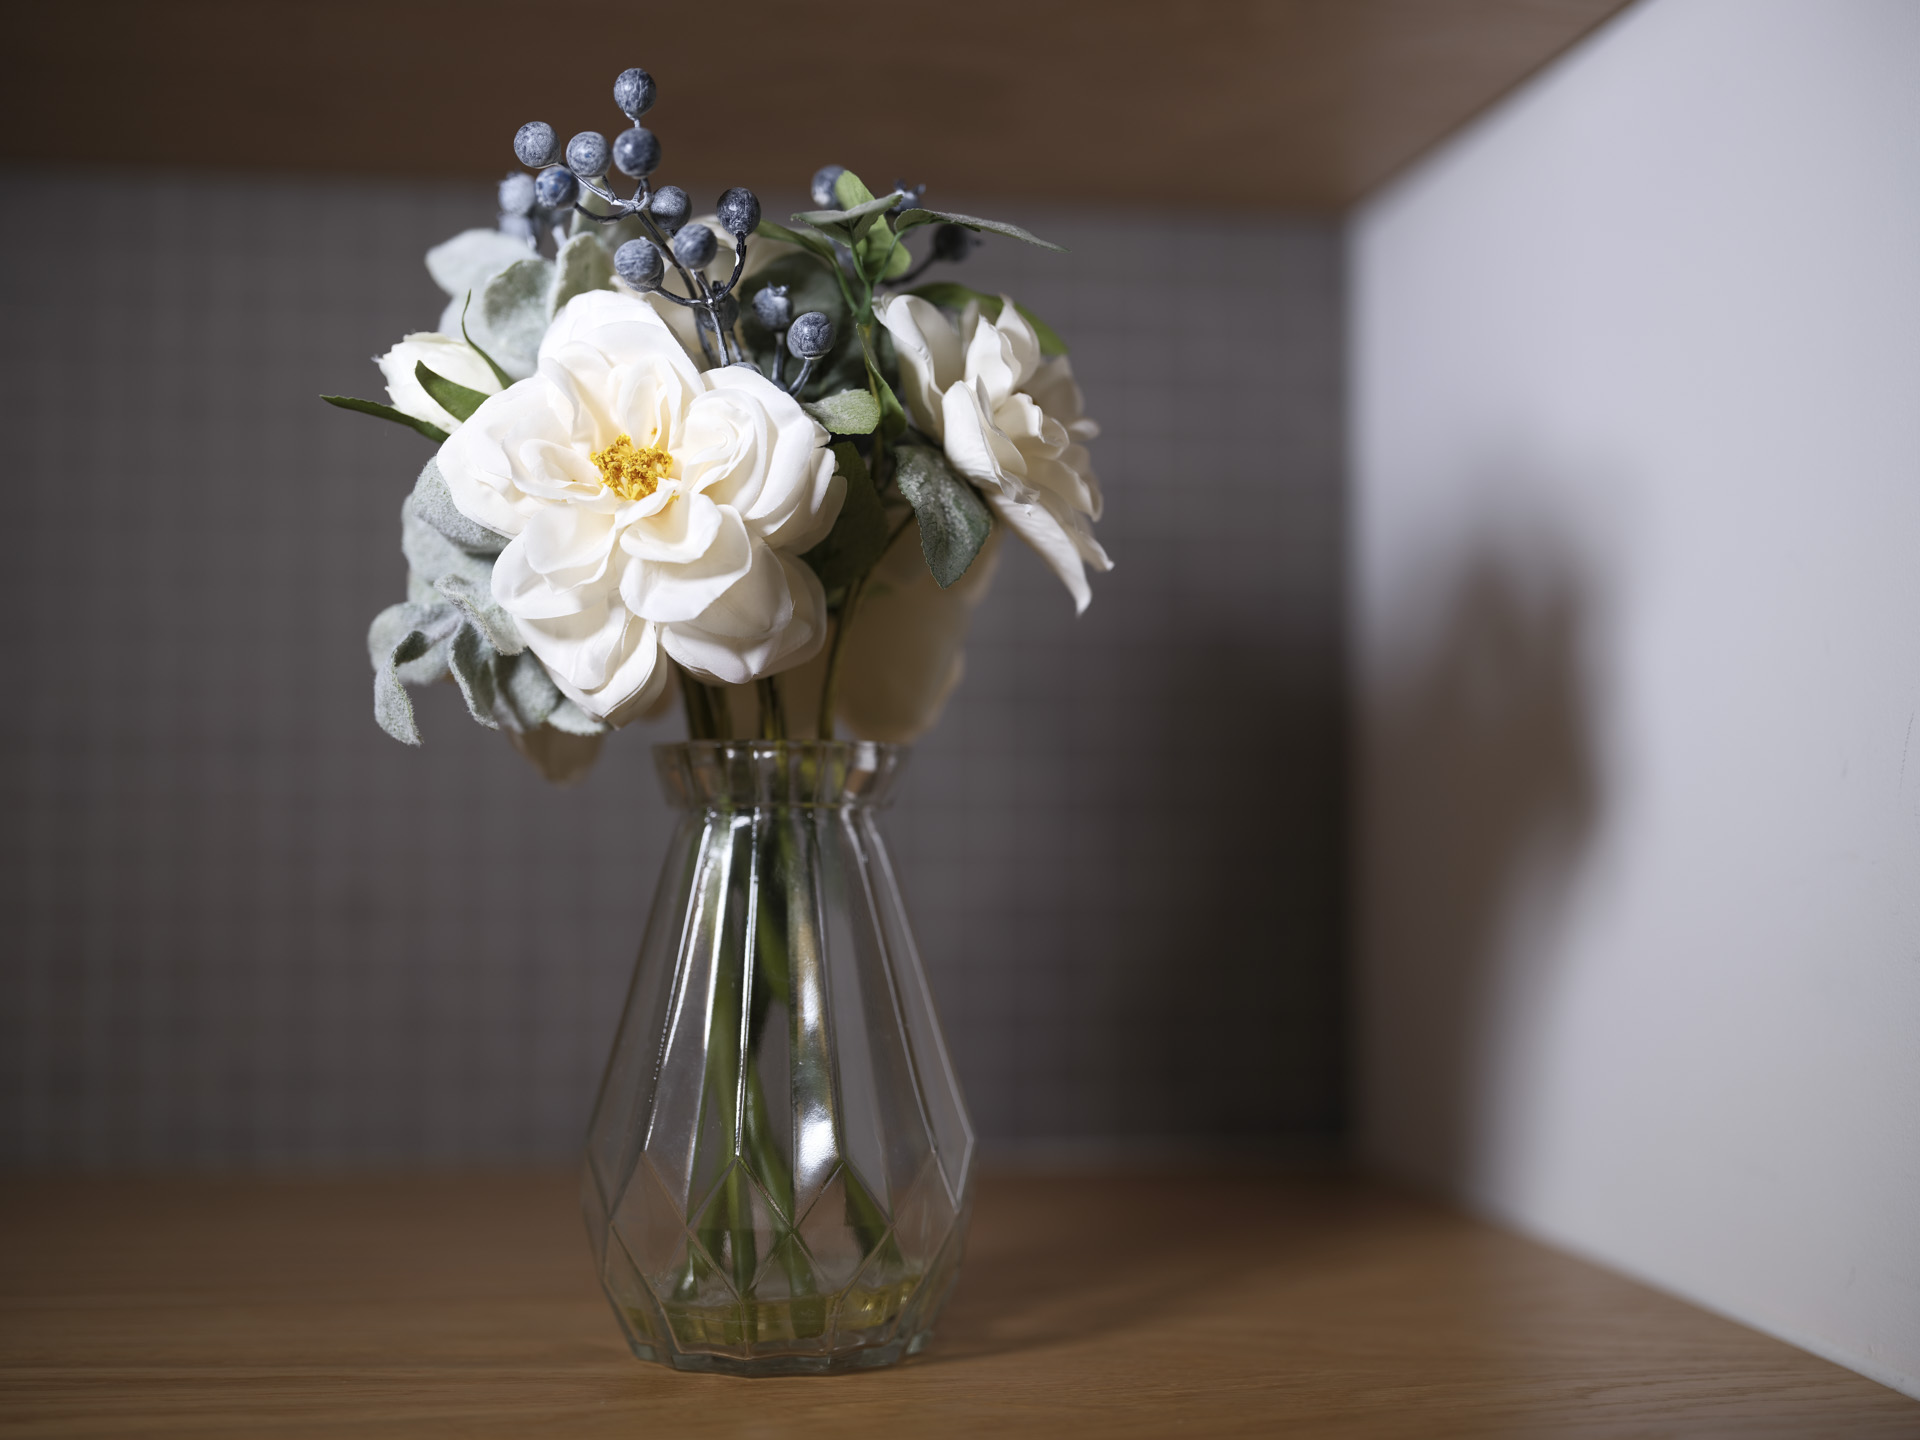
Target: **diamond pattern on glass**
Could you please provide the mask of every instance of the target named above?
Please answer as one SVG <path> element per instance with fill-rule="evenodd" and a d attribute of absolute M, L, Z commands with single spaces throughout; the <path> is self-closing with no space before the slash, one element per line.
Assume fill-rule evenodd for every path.
<path fill-rule="evenodd" d="M 900 756 L 888 746 L 738 743 L 659 747 L 666 788 L 685 811 L 592 1126 L 583 1201 L 603 1281 L 636 1354 L 686 1368 L 772 1373 L 885 1364 L 924 1342 L 958 1260 L 973 1139 L 870 808 L 883 798 Z"/>

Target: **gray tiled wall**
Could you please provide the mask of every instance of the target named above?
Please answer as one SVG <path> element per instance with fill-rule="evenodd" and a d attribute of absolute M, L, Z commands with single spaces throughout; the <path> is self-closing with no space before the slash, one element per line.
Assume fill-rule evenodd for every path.
<path fill-rule="evenodd" d="M 6 464 L 8 677 L 0 707 L 0 1159 L 16 1164 L 347 1163 L 564 1158 L 577 1144 L 666 833 L 641 733 L 622 734 L 584 787 L 552 791 L 442 690 L 421 699 L 426 748 L 408 752 L 373 727 L 362 633 L 402 582 L 394 511 L 426 452 L 417 436 L 319 405 L 320 391 L 379 394 L 370 355 L 438 313 L 420 252 L 486 212 L 483 192 L 333 182 L 0 173 L 0 450 Z M 974 285 L 1012 288 L 1069 338 L 1103 436 L 1094 450 L 1110 499 L 1101 537 L 1119 562 L 1084 619 L 1030 556 L 1012 552 L 978 617 L 965 686 L 919 754 L 890 830 L 950 1036 L 982 1135 L 1003 1145 L 1329 1135 L 1341 1119 L 1340 272 L 1332 228 L 1271 220 L 1120 225 L 1112 216 L 1017 215 L 1074 248 L 1066 258 L 996 242 L 972 262 Z"/>

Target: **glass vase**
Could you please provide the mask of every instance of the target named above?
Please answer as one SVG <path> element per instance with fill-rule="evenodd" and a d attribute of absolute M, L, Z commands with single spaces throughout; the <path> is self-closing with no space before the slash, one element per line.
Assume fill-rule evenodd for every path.
<path fill-rule="evenodd" d="M 656 762 L 668 799 L 680 812 L 589 1131 L 582 1197 L 599 1276 L 635 1356 L 681 1369 L 756 1374 L 836 1371 L 889 1364 L 922 1348 L 957 1275 L 968 1217 L 974 1139 L 876 819 L 906 758 L 904 748 L 868 743 L 715 742 L 657 746 Z"/>

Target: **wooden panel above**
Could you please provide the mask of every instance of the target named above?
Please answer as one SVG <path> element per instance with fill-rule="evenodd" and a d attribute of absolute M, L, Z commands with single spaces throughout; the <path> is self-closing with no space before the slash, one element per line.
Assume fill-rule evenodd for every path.
<path fill-rule="evenodd" d="M 510 169 L 510 134 L 523 119 L 545 118 L 563 133 L 622 128 L 608 89 L 617 70 L 638 63 L 656 75 L 662 99 L 648 119 L 665 144 L 663 179 L 794 192 L 820 163 L 839 161 L 875 180 L 922 179 L 939 195 L 1327 210 L 1346 206 L 1618 10 L 1625 0 L 960 0 L 865 7 L 750 0 L 716 6 L 604 0 L 318 0 L 293 6 L 245 0 L 101 0 L 10 9 L 0 76 L 0 157 L 22 161 L 474 176 Z"/>

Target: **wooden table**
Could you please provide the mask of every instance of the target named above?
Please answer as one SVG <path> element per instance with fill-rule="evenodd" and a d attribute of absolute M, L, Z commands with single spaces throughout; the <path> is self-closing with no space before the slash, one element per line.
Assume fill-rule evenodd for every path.
<path fill-rule="evenodd" d="M 812 1437 L 1277 1435 L 1324 1436 L 1920 1436 L 1920 1405 L 1842 1369 L 1591 1266 L 1361 1181 L 1330 1177 L 997 1177 L 980 1184 L 969 1264 L 934 1346 L 893 1370 L 836 1377 L 754 1380 L 675 1374 L 630 1359 L 591 1276 L 571 1175 L 496 1173 L 367 1178 L 20 1179 L 0 1185 L 0 1432 L 10 1436 Z"/>

